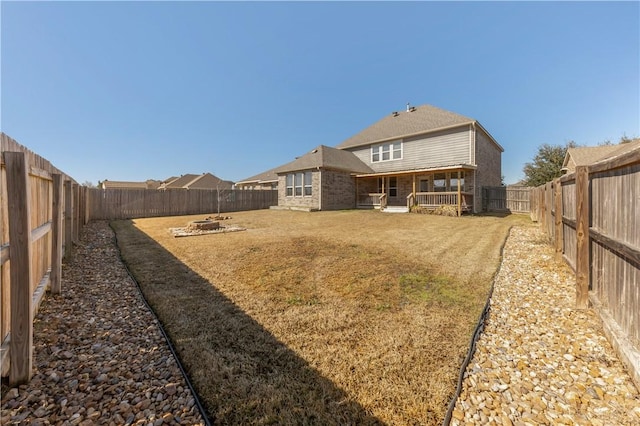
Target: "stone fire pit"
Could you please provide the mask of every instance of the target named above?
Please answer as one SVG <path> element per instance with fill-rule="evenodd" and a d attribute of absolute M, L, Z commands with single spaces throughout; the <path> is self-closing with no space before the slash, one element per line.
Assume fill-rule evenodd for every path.
<path fill-rule="evenodd" d="M 213 219 L 208 217 L 203 220 L 197 220 L 189 222 L 185 227 L 173 228 L 169 228 L 169 230 L 174 237 L 181 237 L 212 234 L 233 232 L 246 230 L 247 229 L 234 225 L 222 226 L 218 220 L 211 220 Z M 231 219 L 230 217 L 222 219 Z"/>
<path fill-rule="evenodd" d="M 188 224 L 186 228 L 188 231 L 203 230 L 216 230 L 220 228 L 220 225 L 218 221 L 206 220 L 195 220 L 197 221 L 192 221 Z"/>

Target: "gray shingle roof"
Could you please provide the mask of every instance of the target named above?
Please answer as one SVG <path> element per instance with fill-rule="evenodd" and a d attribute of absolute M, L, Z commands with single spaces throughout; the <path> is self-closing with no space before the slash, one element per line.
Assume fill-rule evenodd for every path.
<path fill-rule="evenodd" d="M 474 119 L 429 105 L 422 105 L 414 108 L 412 112 L 400 111 L 388 115 L 359 133 L 347 139 L 337 146 L 337 148 L 344 149 L 383 141 L 395 138 L 399 138 L 458 125 L 469 124 L 477 121 Z"/>
<path fill-rule="evenodd" d="M 619 144 L 614 146 L 616 149 L 609 153 L 604 154 L 604 155 L 597 159 L 598 162 L 602 161 L 622 155 L 635 150 L 640 149 L 640 138 L 638 138 L 626 143 Z"/>
<path fill-rule="evenodd" d="M 575 167 L 580 166 L 586 166 L 625 154 L 640 148 L 640 138 L 624 144 L 596 146 L 568 148 L 563 164 L 563 169 L 570 173 L 575 171 Z"/>
<path fill-rule="evenodd" d="M 210 173 L 204 173 L 199 175 L 193 174 L 186 174 L 172 180 L 168 180 L 159 187 L 162 189 L 174 189 L 178 188 L 183 189 L 229 189 L 233 186 L 233 182 L 223 180 Z"/>
<path fill-rule="evenodd" d="M 257 183 L 276 182 L 278 181 L 277 172 L 281 166 L 274 168 L 256 175 L 242 180 L 237 182 L 237 184 L 241 184 L 257 182 Z"/>
<path fill-rule="evenodd" d="M 568 163 L 571 158 L 576 166 L 583 166 L 592 164 L 604 156 L 607 156 L 617 150 L 620 147 L 617 145 L 605 145 L 601 146 L 583 147 L 568 148 L 567 153 L 565 157 L 564 166 L 570 166 Z"/>
<path fill-rule="evenodd" d="M 291 162 L 282 166 L 277 169 L 278 174 L 294 171 L 305 170 L 320 168 L 338 170 L 359 173 L 371 173 L 374 171 L 353 154 L 353 153 L 339 149 L 321 145 L 316 148 Z"/>

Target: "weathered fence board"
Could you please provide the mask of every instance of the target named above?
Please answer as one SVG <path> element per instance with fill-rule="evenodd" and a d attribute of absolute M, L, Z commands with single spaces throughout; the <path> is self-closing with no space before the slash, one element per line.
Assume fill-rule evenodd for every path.
<path fill-rule="evenodd" d="M 21 152 L 4 152 L 4 157 L 7 179 L 11 183 L 8 187 L 7 196 L 9 221 L 10 261 L 12 266 L 10 276 L 11 339 L 10 344 L 10 384 L 20 384 L 30 380 L 32 373 L 32 348 L 33 326 L 31 319 L 31 310 L 32 292 L 31 288 L 32 242 L 30 224 L 29 182 L 25 154 Z"/>
<path fill-rule="evenodd" d="M 63 244 L 71 244 L 69 240 L 64 240 L 63 214 L 61 208 L 67 200 L 72 207 L 79 202 L 71 193 L 65 201 L 61 189 L 64 181 L 73 184 L 72 179 L 55 168 L 45 159 L 32 152 L 4 134 L 0 133 L 0 210 L 0 367 L 2 376 L 9 376 L 9 383 L 13 385 L 29 380 L 32 373 L 32 359 L 33 319 L 48 287 L 54 282 L 59 289 L 61 282 L 61 248 Z"/>
<path fill-rule="evenodd" d="M 90 219 L 126 219 L 146 217 L 172 216 L 202 214 L 214 214 L 218 212 L 218 204 L 221 212 L 229 212 L 262 209 L 266 209 L 277 204 L 277 190 L 224 190 L 219 192 L 215 190 L 190 190 L 180 189 L 162 190 L 140 189 L 104 189 L 90 188 L 87 193 L 88 215 Z"/>
<path fill-rule="evenodd" d="M 576 307 L 587 308 L 589 300 L 598 309 L 609 337 L 621 358 L 627 365 L 636 384 L 640 387 L 640 146 L 619 156 L 588 166 L 578 167 L 574 173 L 532 190 L 532 219 L 537 220 L 556 245 L 562 239 L 562 257 L 576 271 Z M 559 185 L 560 193 L 553 202 L 561 216 L 562 226 L 558 226 L 558 219 L 554 220 L 556 226 L 550 230 L 549 224 L 554 213 L 548 194 L 550 186 Z"/>
<path fill-rule="evenodd" d="M 504 186 L 500 187 L 482 187 L 483 197 L 483 211 L 521 213 L 529 213 L 531 209 L 531 199 L 530 195 L 532 188 L 528 187 L 514 186 Z"/>

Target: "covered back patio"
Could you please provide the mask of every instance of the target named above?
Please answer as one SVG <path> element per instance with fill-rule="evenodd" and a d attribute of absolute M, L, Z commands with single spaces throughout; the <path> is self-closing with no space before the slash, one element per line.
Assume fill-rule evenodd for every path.
<path fill-rule="evenodd" d="M 454 206 L 459 217 L 464 212 L 473 212 L 474 195 L 475 167 L 467 165 L 441 168 L 418 170 L 402 172 L 392 172 L 356 175 L 357 208 L 374 208 L 383 210 L 389 207 L 398 206 L 406 206 L 408 211 L 415 207 L 419 207 L 427 209 L 435 209 L 445 206 Z"/>

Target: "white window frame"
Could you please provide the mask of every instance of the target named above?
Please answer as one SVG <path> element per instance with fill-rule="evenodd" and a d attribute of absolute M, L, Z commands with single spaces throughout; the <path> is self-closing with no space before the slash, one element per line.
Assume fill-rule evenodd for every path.
<path fill-rule="evenodd" d="M 303 190 L 303 196 L 312 196 L 312 172 L 310 171 L 305 171 L 303 177 L 304 177 Z"/>
<path fill-rule="evenodd" d="M 293 196 L 294 192 L 293 187 L 294 189 L 294 174 L 290 174 L 292 173 L 286 175 L 286 196 L 289 197 Z"/>
<path fill-rule="evenodd" d="M 403 157 L 403 143 L 401 139 L 397 141 L 393 141 L 381 144 L 373 145 L 371 147 L 371 162 L 374 163 L 398 160 L 401 160 Z"/>
<path fill-rule="evenodd" d="M 298 197 L 302 197 L 303 195 L 303 189 L 304 173 L 302 172 L 296 172 L 294 175 L 294 196 Z"/>
<path fill-rule="evenodd" d="M 309 197 L 313 195 L 312 182 L 312 171 L 305 171 L 303 172 L 294 172 L 286 174 L 286 197 Z"/>

